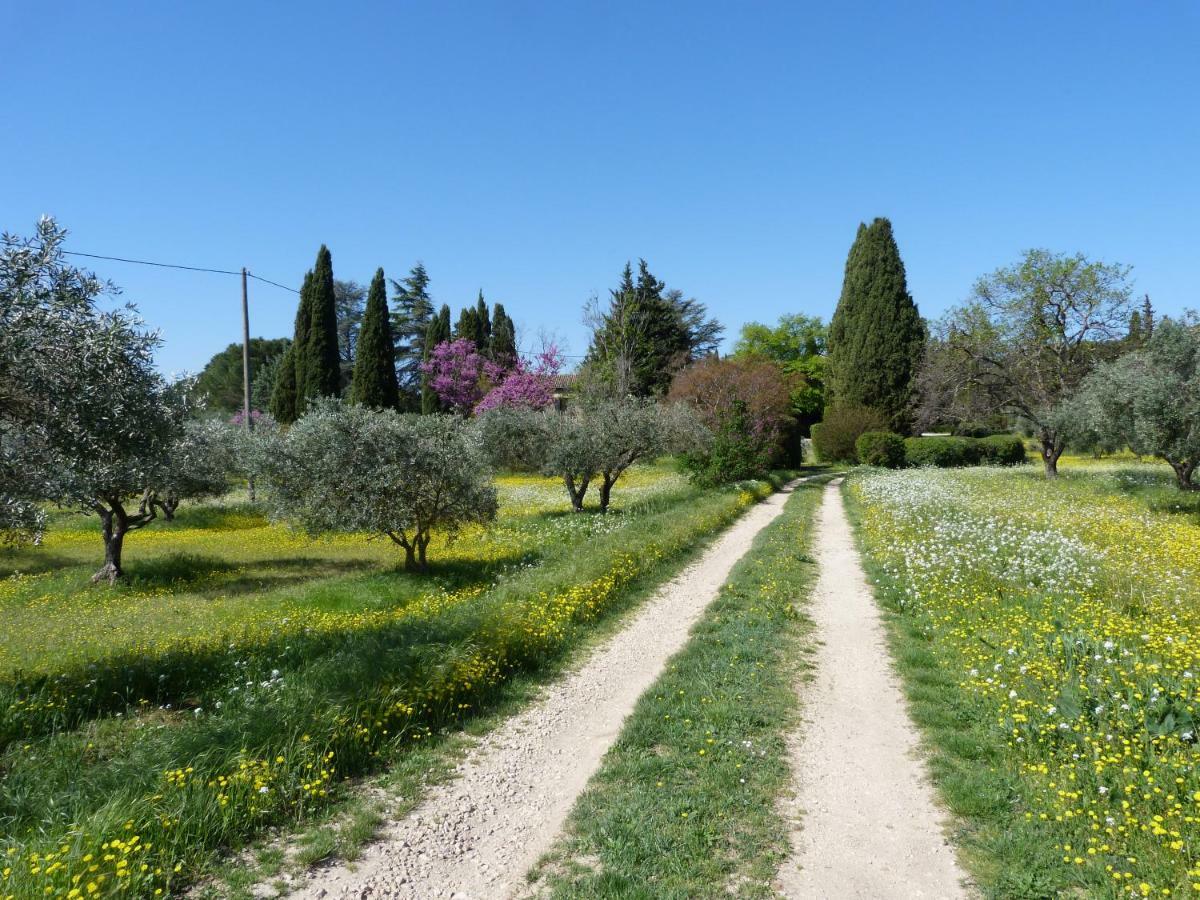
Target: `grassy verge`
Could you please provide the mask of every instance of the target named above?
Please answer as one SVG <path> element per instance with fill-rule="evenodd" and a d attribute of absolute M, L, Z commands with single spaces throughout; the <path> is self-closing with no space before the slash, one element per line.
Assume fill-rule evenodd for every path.
<path fill-rule="evenodd" d="M 489 584 L 458 595 L 444 593 L 396 608 L 361 611 L 272 633 L 255 631 L 227 644 L 168 649 L 146 661 L 133 656 L 90 665 L 71 677 L 50 677 L 36 684 L 42 693 L 14 699 L 18 719 L 35 705 L 30 721 L 50 726 L 11 740 L 0 755 L 0 896 L 155 896 L 177 890 L 209 867 L 217 855 L 275 827 L 287 828 L 322 815 L 344 796 L 344 779 L 402 765 L 444 729 L 454 729 L 494 707 L 514 680 L 551 668 L 593 631 L 596 621 L 611 614 L 771 489 L 761 484 L 727 491 L 690 492 L 685 502 L 653 503 L 612 530 L 598 530 L 585 542 L 547 554 L 538 566 L 516 570 Z M 87 674 L 113 684 L 132 673 L 130 692 L 97 710 L 90 700 L 72 705 L 71 690 L 78 684 L 88 698 Z M 139 692 L 157 665 L 174 702 L 146 702 Z M 77 712 L 65 722 L 54 722 L 52 703 Z M 353 594 L 353 585 L 323 584 L 316 591 Z M 309 855 L 324 853 L 316 839 Z"/>
<path fill-rule="evenodd" d="M 780 517 L 761 533 L 695 629 L 693 636 L 652 688 L 643 695 L 570 818 L 567 833 L 532 875 L 546 892 L 557 897 L 665 897 L 770 896 L 770 881 L 788 844 L 788 834 L 774 807 L 790 776 L 784 735 L 795 722 L 797 705 L 793 679 L 806 667 L 805 637 L 812 623 L 800 611 L 816 570 L 808 554 L 813 519 L 825 477 L 798 486 Z"/>
<path fill-rule="evenodd" d="M 887 619 L 893 654 L 904 680 L 914 718 L 925 734 L 934 780 L 960 824 L 957 843 L 984 896 L 1011 898 L 1078 896 L 1109 898 L 1192 896 L 1200 892 L 1200 781 L 1195 746 L 1200 699 L 1194 676 L 1200 669 L 1200 612 L 1195 601 L 1200 575 L 1195 549 L 1200 532 L 1186 498 L 1172 509 L 1162 467 L 1082 465 L 1052 484 L 1027 471 L 858 473 L 847 488 L 848 505 Z"/>

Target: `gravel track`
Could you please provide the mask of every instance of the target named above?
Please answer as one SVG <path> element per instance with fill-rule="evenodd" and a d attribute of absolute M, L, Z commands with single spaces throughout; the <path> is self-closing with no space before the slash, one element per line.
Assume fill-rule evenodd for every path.
<path fill-rule="evenodd" d="M 293 896 L 304 898 L 464 898 L 492 900 L 516 895 L 525 885 L 524 874 L 553 843 L 569 812 L 641 694 L 653 684 L 669 658 L 685 645 L 691 628 L 716 595 L 735 563 L 747 552 L 756 534 L 779 514 L 787 497 L 786 489 L 750 509 L 694 562 L 656 592 L 622 629 L 594 650 L 580 668 L 547 687 L 540 698 L 480 741 L 457 768 L 454 780 L 438 787 L 410 814 L 387 827 L 380 841 L 366 848 L 356 864 L 316 870 Z"/>
<path fill-rule="evenodd" d="M 943 832 L 944 813 L 938 809 L 923 765 L 918 758 L 919 739 L 892 666 L 880 614 L 861 564 L 837 483 L 827 487 L 819 514 L 815 550 L 819 573 L 810 608 L 819 641 L 814 681 L 800 687 L 805 721 L 790 743 L 797 797 L 785 804 L 785 813 L 794 821 L 793 854 L 779 873 L 779 889 L 788 898 L 966 898 L 965 877 Z"/>

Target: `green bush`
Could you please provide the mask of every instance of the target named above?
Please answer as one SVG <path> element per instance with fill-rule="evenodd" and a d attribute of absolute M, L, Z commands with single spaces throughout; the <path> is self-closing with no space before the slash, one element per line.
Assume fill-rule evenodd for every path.
<path fill-rule="evenodd" d="M 891 432 L 870 431 L 860 435 L 856 442 L 857 460 L 863 464 L 892 469 L 904 467 L 906 460 L 906 450 L 904 438 L 898 434 Z"/>
<path fill-rule="evenodd" d="M 825 420 L 812 427 L 812 437 L 814 449 L 819 460 L 826 463 L 857 461 L 856 442 L 863 433 L 875 431 L 886 431 L 888 427 L 888 418 L 880 411 L 867 407 L 838 407 L 826 411 Z"/>
<path fill-rule="evenodd" d="M 939 437 L 914 437 L 905 440 L 905 453 L 907 466 L 916 467 L 933 467 L 944 468 L 966 466 L 978 464 L 981 458 L 981 452 L 977 441 L 965 438 L 937 436 Z"/>
<path fill-rule="evenodd" d="M 1026 452 L 1024 444 L 1020 437 L 1015 435 L 1002 434 L 985 437 L 978 441 L 982 463 L 990 465 L 1017 465 L 1026 462 Z"/>

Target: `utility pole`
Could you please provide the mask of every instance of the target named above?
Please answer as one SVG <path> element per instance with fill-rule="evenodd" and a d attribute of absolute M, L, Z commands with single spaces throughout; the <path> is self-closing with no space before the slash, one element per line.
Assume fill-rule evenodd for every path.
<path fill-rule="evenodd" d="M 248 309 L 248 302 L 247 269 L 243 266 L 241 271 L 242 291 L 243 335 L 243 373 L 244 427 L 249 434 L 253 427 L 251 416 L 251 388 L 250 339 Z M 248 481 L 249 498 L 252 502 L 256 499 L 254 481 L 252 476 Z"/>

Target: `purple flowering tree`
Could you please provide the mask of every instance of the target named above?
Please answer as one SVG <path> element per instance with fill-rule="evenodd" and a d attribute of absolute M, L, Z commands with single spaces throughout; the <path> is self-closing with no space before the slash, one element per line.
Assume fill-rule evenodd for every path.
<path fill-rule="evenodd" d="M 421 371 L 429 377 L 429 384 L 443 407 L 465 416 L 469 415 L 487 392 L 492 383 L 499 380 L 502 373 L 499 367 L 478 352 L 474 341 L 467 339 L 460 339 L 439 344 L 432 349 L 429 359 L 421 364 Z"/>
<path fill-rule="evenodd" d="M 475 407 L 475 413 L 480 414 L 499 407 L 542 409 L 552 405 L 555 378 L 561 370 L 564 358 L 556 345 L 551 344 L 537 355 L 532 365 L 519 358 L 511 369 L 506 372 Z"/>

